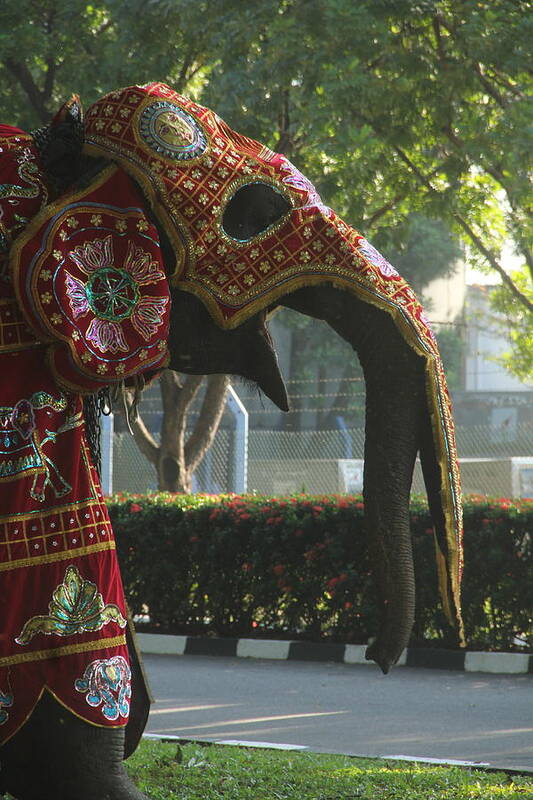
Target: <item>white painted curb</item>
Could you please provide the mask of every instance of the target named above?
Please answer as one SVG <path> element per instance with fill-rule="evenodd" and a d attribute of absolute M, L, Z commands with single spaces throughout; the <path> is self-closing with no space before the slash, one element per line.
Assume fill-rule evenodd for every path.
<path fill-rule="evenodd" d="M 533 655 L 516 653 L 470 652 L 464 652 L 464 671 L 471 672 L 510 674 L 522 674 L 533 673 Z M 283 660 L 297 660 L 296 655 L 290 653 L 292 641 L 281 640 L 239 639 L 236 644 L 236 657 L 249 658 Z M 187 647 L 188 640 L 202 638 L 162 634 L 138 633 L 137 635 L 141 651 L 146 654 L 171 655 L 184 655 Z M 366 645 L 346 644 L 342 663 L 351 664 L 368 664 L 365 658 Z M 409 649 L 405 649 L 395 666 L 404 666 L 408 663 Z M 416 654 L 419 650 L 411 653 L 409 660 L 410 666 L 417 666 Z M 324 661 L 328 661 L 327 646 L 324 651 Z M 309 643 L 311 648 L 315 649 L 316 653 L 317 643 Z M 305 642 L 294 642 L 301 647 Z M 433 654 L 437 655 L 439 651 L 433 650 Z M 212 639 L 213 644 L 218 640 Z M 426 663 L 419 666 L 428 666 Z M 313 660 L 318 660 L 314 655 Z M 444 664 L 443 669 L 448 668 Z M 438 667 L 436 662 L 433 666 Z"/>
<path fill-rule="evenodd" d="M 188 636 L 180 636 L 163 634 L 137 633 L 137 638 L 141 652 L 149 654 L 180 655 L 184 654 Z"/>
<path fill-rule="evenodd" d="M 237 646 L 237 657 L 287 660 L 289 653 L 290 645 L 289 641 L 247 639 L 239 639 Z"/>
<path fill-rule="evenodd" d="M 467 652 L 465 655 L 465 671 L 472 672 L 502 673 L 513 674 L 521 674 L 528 673 L 529 669 L 530 658 L 529 654 L 509 653 Z"/>

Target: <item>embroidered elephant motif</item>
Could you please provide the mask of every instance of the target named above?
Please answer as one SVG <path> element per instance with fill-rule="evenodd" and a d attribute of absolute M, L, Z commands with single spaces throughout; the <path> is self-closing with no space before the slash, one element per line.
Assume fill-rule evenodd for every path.
<path fill-rule="evenodd" d="M 39 502 L 44 502 L 47 488 L 50 487 L 56 497 L 62 497 L 71 491 L 71 485 L 64 479 L 57 466 L 46 453 L 46 445 L 50 442 L 54 443 L 58 435 L 82 424 L 81 415 L 67 417 L 64 423 L 55 430 L 45 429 L 43 437 L 36 423 L 35 412 L 48 408 L 55 412 L 64 412 L 67 408 L 67 401 L 63 393 L 56 398 L 46 392 L 36 392 L 28 399 L 21 399 L 12 407 L 0 406 L 0 481 L 11 481 L 33 474 L 34 478 L 30 492 L 30 496 Z"/>

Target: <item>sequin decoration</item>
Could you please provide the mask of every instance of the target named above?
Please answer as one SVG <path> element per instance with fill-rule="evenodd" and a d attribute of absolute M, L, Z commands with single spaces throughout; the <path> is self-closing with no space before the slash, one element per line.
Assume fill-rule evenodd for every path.
<path fill-rule="evenodd" d="M 128 242 L 128 251 L 122 267 L 115 266 L 112 237 L 109 235 L 101 239 L 96 239 L 72 250 L 68 255 L 88 277 L 87 283 L 65 271 L 66 291 L 75 320 L 89 312 L 94 316 L 87 330 L 86 337 L 103 353 L 109 350 L 113 353 L 119 351 L 128 352 L 128 347 L 120 322 L 128 318 L 135 329 L 147 342 L 163 323 L 164 319 L 163 313 L 168 302 L 168 297 L 142 297 L 138 287 L 164 280 L 164 273 L 150 255 L 132 242 Z"/>
<path fill-rule="evenodd" d="M 95 707 L 102 705 L 102 713 L 107 720 L 114 721 L 120 717 L 127 718 L 129 714 L 131 691 L 131 672 L 127 661 L 121 656 L 116 656 L 111 658 L 95 660 L 88 665 L 82 678 L 75 681 L 75 687 L 78 692 L 86 693 L 86 701 L 90 706 Z"/>
<path fill-rule="evenodd" d="M 45 391 L 33 393 L 30 399 L 21 399 L 13 406 L 0 406 L 0 481 L 10 481 L 30 475 L 35 475 L 29 496 L 40 502 L 44 502 L 47 488 L 51 488 L 56 498 L 67 494 L 72 488 L 60 473 L 59 469 L 46 453 L 50 451 L 49 443 L 56 441 L 58 435 L 78 424 L 82 424 L 80 420 L 76 422 L 69 418 L 54 422 L 53 412 L 64 412 L 67 406 L 66 398 L 61 393 L 57 399 Z M 47 434 L 43 436 L 37 433 L 35 412 L 47 408 L 52 409 L 47 414 Z"/>
<path fill-rule="evenodd" d="M 207 149 L 207 139 L 202 129 L 192 116 L 175 104 L 165 101 L 157 101 L 145 108 L 140 117 L 139 124 L 140 135 L 147 145 L 159 155 L 173 160 L 188 160 L 200 156 Z"/>
<path fill-rule="evenodd" d="M 9 717 L 9 713 L 5 710 L 12 707 L 14 703 L 14 698 L 13 694 L 9 692 L 5 692 L 0 690 L 0 726 L 6 723 Z"/>
<path fill-rule="evenodd" d="M 142 372 L 149 378 L 168 361 L 167 339 L 170 319 L 170 294 L 157 231 L 143 209 L 144 200 L 130 178 L 112 165 L 99 174 L 90 185 L 48 206 L 45 213 L 32 222 L 12 248 L 11 269 L 22 312 L 37 335 L 48 345 L 47 360 L 57 383 L 69 392 L 94 393 L 104 386 L 116 384 Z"/>
<path fill-rule="evenodd" d="M 371 245 L 366 239 L 362 238 L 358 241 L 357 246 L 358 250 L 375 266 L 377 266 L 381 273 L 385 277 L 397 277 L 400 275 L 397 271 L 373 245 Z"/>
<path fill-rule="evenodd" d="M 38 634 L 66 636 L 99 630 L 110 622 L 115 622 L 122 628 L 126 627 L 126 622 L 119 608 L 113 604 L 105 604 L 101 594 L 97 590 L 97 586 L 90 581 L 83 579 L 75 566 L 69 566 L 66 571 L 64 581 L 55 589 L 52 600 L 49 605 L 49 615 L 36 616 L 26 622 L 20 634 L 15 641 L 21 645 L 27 645 Z"/>

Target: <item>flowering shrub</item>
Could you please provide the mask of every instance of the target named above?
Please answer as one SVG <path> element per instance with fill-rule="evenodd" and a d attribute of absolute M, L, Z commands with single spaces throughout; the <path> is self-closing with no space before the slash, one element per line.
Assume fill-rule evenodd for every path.
<path fill-rule="evenodd" d="M 378 616 L 364 532 L 364 505 L 360 497 L 344 496 L 313 497 L 305 495 L 287 497 L 179 495 L 159 494 L 147 496 L 114 496 L 108 505 L 116 536 L 126 592 L 133 614 L 149 613 L 151 625 L 158 630 L 191 634 L 209 632 L 233 636 L 262 636 L 365 643 L 378 627 Z M 513 649 L 516 635 L 525 635 L 533 652 L 533 606 L 532 553 L 533 503 L 470 497 L 465 502 L 465 570 L 463 588 L 463 608 L 469 646 L 479 649 Z M 438 597 L 432 525 L 426 503 L 416 498 L 410 507 L 417 586 L 417 615 L 412 642 L 453 646 L 455 640 L 446 623 Z"/>

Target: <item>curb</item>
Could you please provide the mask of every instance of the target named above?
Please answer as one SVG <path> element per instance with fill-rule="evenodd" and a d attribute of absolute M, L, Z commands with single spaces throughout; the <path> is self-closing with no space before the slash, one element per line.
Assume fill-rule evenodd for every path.
<path fill-rule="evenodd" d="M 166 743 L 175 743 L 179 745 L 194 744 L 207 747 L 212 746 L 228 746 L 259 749 L 304 752 L 322 755 L 338 755 L 356 759 L 392 761 L 464 768 L 491 773 L 505 773 L 511 776 L 516 775 L 533 775 L 533 768 L 526 766 L 517 766 L 495 765 L 488 762 L 459 760 L 446 758 L 421 757 L 402 755 L 382 755 L 362 754 L 349 751 L 343 752 L 336 750 L 324 749 L 303 745 L 231 739 L 223 739 L 219 740 L 183 737 L 176 735 L 143 733 L 143 739 L 159 741 Z"/>
<path fill-rule="evenodd" d="M 195 637 L 137 632 L 137 637 L 141 652 L 145 654 L 176 655 L 198 655 L 297 661 L 330 662 L 349 664 L 370 664 L 365 658 L 366 645 L 251 639 Z M 418 667 L 459 671 L 504 674 L 533 674 L 533 655 L 517 653 L 501 653 L 423 648 L 407 648 L 402 654 L 396 666 Z"/>

